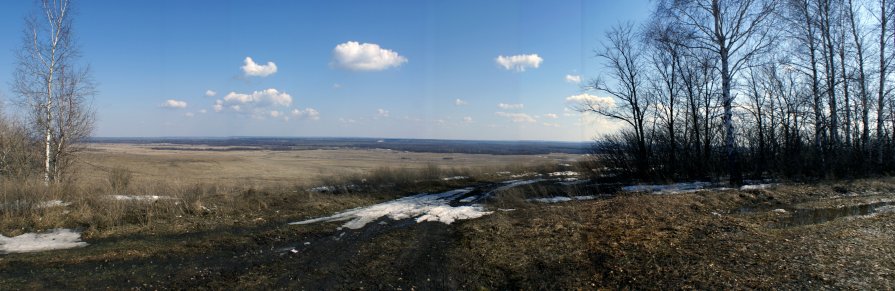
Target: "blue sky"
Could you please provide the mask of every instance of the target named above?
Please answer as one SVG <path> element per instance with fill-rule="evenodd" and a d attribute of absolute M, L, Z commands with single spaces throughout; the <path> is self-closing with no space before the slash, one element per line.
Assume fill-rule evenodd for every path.
<path fill-rule="evenodd" d="M 328 136 L 508 140 L 588 140 L 612 126 L 569 112 L 566 98 L 584 93 L 582 85 L 599 74 L 600 63 L 593 55 L 606 29 L 622 21 L 641 21 L 649 15 L 649 0 L 629 1 L 152 1 L 77 1 L 76 30 L 85 63 L 89 63 L 100 92 L 94 98 L 98 116 L 96 136 Z M 0 19 L 0 95 L 9 101 L 16 98 L 8 88 L 15 62 L 14 50 L 19 47 L 25 16 L 35 10 L 32 1 L 4 1 Z M 248 56 L 257 66 L 246 66 Z M 574 82 L 574 76 L 580 76 L 581 83 Z"/>

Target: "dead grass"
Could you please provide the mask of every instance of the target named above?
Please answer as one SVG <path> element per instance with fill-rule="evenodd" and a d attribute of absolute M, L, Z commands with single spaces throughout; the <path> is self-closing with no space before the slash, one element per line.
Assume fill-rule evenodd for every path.
<path fill-rule="evenodd" d="M 514 164 L 503 167 L 450 167 L 442 165 L 428 164 L 422 167 L 404 167 L 396 168 L 381 166 L 366 172 L 351 174 L 323 176 L 313 180 L 299 178 L 292 180 L 241 180 L 223 181 L 215 179 L 205 181 L 186 176 L 176 178 L 145 174 L 145 169 L 154 167 L 133 168 L 111 163 L 68 183 L 46 186 L 39 180 L 0 181 L 0 232 L 8 236 L 60 227 L 80 229 L 88 239 L 141 233 L 146 234 L 182 233 L 221 227 L 248 226 L 306 218 L 417 193 L 445 191 L 481 182 L 508 179 L 495 173 L 506 171 L 517 173 L 536 172 L 546 173 L 556 170 L 555 165 L 542 165 L 527 167 L 522 164 Z M 187 175 L 197 166 L 174 163 L 171 170 L 174 174 Z M 192 160 L 186 163 L 205 163 L 202 157 L 181 157 L 181 161 Z M 334 191 L 312 191 L 317 186 L 330 186 Z M 259 177 L 267 172 L 255 169 L 246 169 Z M 467 177 L 462 179 L 443 179 L 458 176 Z M 94 177 L 100 173 L 105 177 Z"/>

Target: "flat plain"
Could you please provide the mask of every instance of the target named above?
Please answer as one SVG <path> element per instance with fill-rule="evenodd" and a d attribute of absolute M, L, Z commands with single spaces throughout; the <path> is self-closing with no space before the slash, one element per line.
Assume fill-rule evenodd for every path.
<path fill-rule="evenodd" d="M 313 184 L 323 178 L 357 176 L 362 176 L 380 168 L 403 169 L 421 169 L 432 166 L 444 169 L 477 171 L 499 171 L 515 168 L 529 168 L 543 165 L 572 164 L 584 159 L 585 155 L 561 153 L 554 153 L 539 155 L 510 155 L 412 152 L 383 149 L 358 149 L 346 148 L 291 150 L 269 150 L 258 148 L 189 145 L 156 143 L 146 144 L 106 143 L 90 143 L 81 155 L 80 176 L 92 182 L 102 182 L 107 178 L 109 169 L 122 168 L 130 171 L 137 180 L 161 180 L 196 183 L 238 182 L 244 185 L 255 185 L 262 186 L 266 183 Z"/>

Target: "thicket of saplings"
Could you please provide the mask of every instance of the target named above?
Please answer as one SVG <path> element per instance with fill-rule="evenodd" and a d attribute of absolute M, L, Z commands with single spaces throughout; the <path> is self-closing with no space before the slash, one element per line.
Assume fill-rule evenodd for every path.
<path fill-rule="evenodd" d="M 604 46 L 595 51 L 605 66 L 604 74 L 589 85 L 603 97 L 585 97 L 579 111 L 596 113 L 620 121 L 625 127 L 619 132 L 598 137 L 593 153 L 614 173 L 626 178 L 664 181 L 679 180 L 752 178 L 824 179 L 884 175 L 895 170 L 895 101 L 891 64 L 895 51 L 895 2 L 886 0 L 831 0 L 673 1 L 654 1 L 654 14 L 647 23 L 621 24 L 607 31 Z"/>

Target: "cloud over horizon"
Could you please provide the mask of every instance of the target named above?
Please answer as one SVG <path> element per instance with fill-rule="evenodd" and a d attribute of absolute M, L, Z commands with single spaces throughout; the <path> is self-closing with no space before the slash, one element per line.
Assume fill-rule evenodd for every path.
<path fill-rule="evenodd" d="M 517 123 L 533 123 L 537 122 L 537 120 L 529 115 L 524 113 L 515 113 L 499 112 L 495 112 L 495 115 L 506 118 L 510 119 L 512 122 Z"/>
<path fill-rule="evenodd" d="M 250 57 L 246 57 L 244 60 L 244 65 L 241 67 L 245 75 L 248 76 L 265 77 L 273 74 L 277 72 L 277 67 L 275 63 L 269 61 L 266 65 L 260 65 L 254 62 L 254 60 Z"/>
<path fill-rule="evenodd" d="M 525 55 L 519 55 L 507 56 L 499 55 L 495 60 L 497 64 L 507 70 L 513 70 L 519 72 L 525 72 L 529 68 L 538 68 L 543 61 L 543 59 L 537 54 L 527 54 Z"/>
<path fill-rule="evenodd" d="M 183 109 L 187 107 L 187 102 L 179 100 L 172 99 L 168 99 L 163 103 L 159 106 L 163 108 L 176 109 Z"/>
<path fill-rule="evenodd" d="M 615 100 L 610 97 L 601 97 L 584 93 L 581 94 L 570 96 L 565 99 L 566 103 L 577 105 L 592 105 L 607 108 L 611 108 L 615 106 Z"/>
<path fill-rule="evenodd" d="M 378 44 L 368 43 L 361 43 L 354 41 L 349 41 L 338 45 L 333 50 L 333 65 L 342 68 L 357 71 L 379 71 L 399 66 L 408 61 L 405 57 L 392 50 L 381 48 Z"/>
<path fill-rule="evenodd" d="M 498 108 L 505 110 L 513 110 L 522 109 L 524 108 L 524 104 L 514 104 L 500 103 L 496 106 L 498 106 Z"/>

